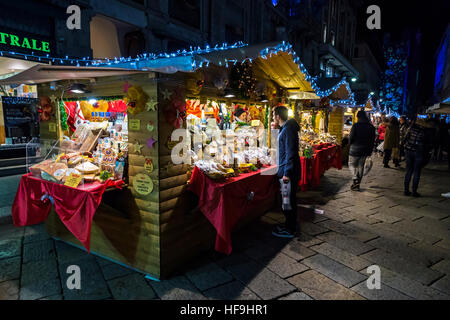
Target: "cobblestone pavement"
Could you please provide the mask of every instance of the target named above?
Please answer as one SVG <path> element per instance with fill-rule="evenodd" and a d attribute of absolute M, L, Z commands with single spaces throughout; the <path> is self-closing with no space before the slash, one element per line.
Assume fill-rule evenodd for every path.
<path fill-rule="evenodd" d="M 0 300 L 7 299 L 271 299 L 294 300 L 329 299 L 450 299 L 450 200 L 439 197 L 441 193 L 450 191 L 450 176 L 444 164 L 430 164 L 424 171 L 420 187 L 423 197 L 418 199 L 402 196 L 403 169 L 382 169 L 380 159 L 376 159 L 373 171 L 364 179 L 362 192 L 349 192 L 350 178 L 348 169 L 327 171 L 320 189 L 300 194 L 301 236 L 293 240 L 281 240 L 271 236 L 272 227 L 284 219 L 279 212 L 271 212 L 233 235 L 233 254 L 227 257 L 211 251 L 169 279 L 159 282 L 146 280 L 143 275 L 87 253 L 64 243 L 50 239 L 42 225 L 24 228 L 15 228 L 9 224 L 0 226 Z M 82 290 L 70 290 L 66 288 L 66 267 L 73 264 L 80 265 L 82 272 Z M 381 268 L 381 290 L 369 290 L 366 285 L 367 267 L 375 264 Z M 316 204 L 325 211 L 323 215 L 315 215 L 305 208 L 305 204 Z"/>

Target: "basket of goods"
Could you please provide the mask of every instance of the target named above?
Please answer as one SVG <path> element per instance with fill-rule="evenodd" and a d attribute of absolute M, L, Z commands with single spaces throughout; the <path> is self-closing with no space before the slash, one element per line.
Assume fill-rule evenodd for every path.
<path fill-rule="evenodd" d="M 226 168 L 220 164 L 213 161 L 206 161 L 202 160 L 196 162 L 195 165 L 196 166 L 204 173 L 210 178 L 214 180 L 223 180 L 230 177 L 234 176 L 234 170 L 230 168 Z"/>

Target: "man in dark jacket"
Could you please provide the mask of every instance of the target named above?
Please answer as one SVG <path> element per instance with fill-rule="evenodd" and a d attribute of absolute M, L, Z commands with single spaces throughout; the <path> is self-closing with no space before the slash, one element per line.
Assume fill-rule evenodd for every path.
<path fill-rule="evenodd" d="M 406 172 L 404 184 L 404 193 L 407 197 L 411 195 L 409 188 L 412 177 L 414 175 L 412 187 L 412 195 L 415 197 L 420 197 L 420 195 L 417 191 L 420 180 L 421 172 L 422 168 L 426 165 L 430 157 L 430 150 L 432 146 L 433 134 L 430 130 L 430 126 L 424 119 L 417 119 L 408 130 L 406 134 L 405 140 Z"/>
<path fill-rule="evenodd" d="M 301 174 L 301 167 L 299 153 L 299 137 L 298 135 L 300 128 L 297 122 L 293 119 L 288 120 L 288 109 L 282 106 L 275 108 L 273 113 L 274 121 L 280 128 L 278 139 L 278 177 L 283 180 L 283 183 L 290 183 L 290 202 L 292 209 L 287 211 L 283 211 L 286 221 L 284 226 L 277 226 L 272 232 L 276 237 L 290 238 L 294 238 L 297 227 L 297 203 L 296 194 Z"/>
<path fill-rule="evenodd" d="M 359 111 L 357 114 L 357 123 L 353 125 L 350 134 L 349 167 L 353 176 L 353 183 L 351 187 L 351 191 L 359 191 L 362 178 L 364 174 L 364 166 L 367 157 L 371 156 L 375 142 L 375 127 L 370 122 L 365 111 Z"/>

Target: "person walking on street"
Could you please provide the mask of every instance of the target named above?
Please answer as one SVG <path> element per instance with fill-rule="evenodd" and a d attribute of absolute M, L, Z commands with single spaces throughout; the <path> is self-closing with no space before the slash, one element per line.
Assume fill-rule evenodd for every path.
<path fill-rule="evenodd" d="M 399 123 L 396 117 L 392 116 L 386 128 L 384 143 L 384 156 L 383 163 L 385 168 L 389 168 L 389 162 L 394 151 L 394 156 L 393 158 L 395 166 L 398 167 L 399 165 L 399 157 L 398 152 L 400 137 L 400 132 Z"/>
<path fill-rule="evenodd" d="M 364 172 L 364 167 L 367 157 L 370 157 L 373 151 L 375 142 L 375 127 L 370 122 L 365 111 L 359 111 L 357 114 L 357 122 L 352 127 L 349 139 L 350 146 L 349 157 L 349 167 L 352 174 L 353 182 L 351 189 L 353 191 L 360 191 L 360 185 Z"/>
<path fill-rule="evenodd" d="M 418 190 L 422 168 L 428 163 L 430 149 L 432 146 L 432 137 L 428 129 L 429 125 L 422 119 L 418 119 L 412 123 L 406 134 L 405 141 L 406 173 L 404 183 L 404 192 L 405 196 L 410 196 L 411 194 L 415 197 L 420 197 Z M 412 193 L 410 192 L 409 185 L 414 174 L 412 189 Z"/>
<path fill-rule="evenodd" d="M 409 127 L 408 125 L 406 116 L 401 116 L 399 120 L 400 124 L 400 141 L 399 146 L 400 156 L 400 160 L 401 162 L 404 156 L 405 156 L 404 147 L 404 142 L 406 134 L 407 131 Z"/>
<path fill-rule="evenodd" d="M 272 233 L 275 236 L 285 238 L 294 238 L 297 228 L 297 203 L 296 194 L 301 175 L 301 167 L 299 153 L 299 135 L 300 127 L 297 122 L 293 119 L 288 120 L 288 108 L 280 106 L 275 108 L 273 114 L 274 121 L 280 128 L 278 139 L 278 177 L 283 180 L 282 183 L 290 183 L 290 200 L 291 210 L 283 210 L 286 220 L 284 225 L 280 225 L 275 228 Z"/>
<path fill-rule="evenodd" d="M 387 122 L 385 118 L 383 118 L 382 123 L 379 125 L 378 130 L 378 145 L 382 143 L 384 143 L 385 138 L 385 134 L 387 126 Z M 382 153 L 381 151 L 380 153 Z"/>

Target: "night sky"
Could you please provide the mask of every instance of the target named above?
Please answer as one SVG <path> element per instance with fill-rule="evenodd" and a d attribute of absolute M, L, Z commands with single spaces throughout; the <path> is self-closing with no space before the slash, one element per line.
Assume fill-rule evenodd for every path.
<path fill-rule="evenodd" d="M 422 42 L 420 67 L 421 75 L 420 81 L 419 94 L 424 101 L 428 100 L 432 94 L 434 86 L 434 77 L 436 65 L 436 52 L 439 46 L 447 25 L 450 23 L 450 0 L 407 1 L 391 0 L 365 0 L 359 12 L 359 26 L 357 34 L 358 39 L 367 41 L 371 47 L 379 61 L 383 63 L 382 49 L 383 39 L 386 34 L 390 32 L 392 40 L 400 40 L 404 32 L 408 30 L 413 31 L 420 30 L 422 33 Z M 380 6 L 382 17 L 382 30 L 378 31 L 372 31 L 365 28 L 366 21 L 368 16 L 365 12 L 368 6 L 374 4 Z"/>

